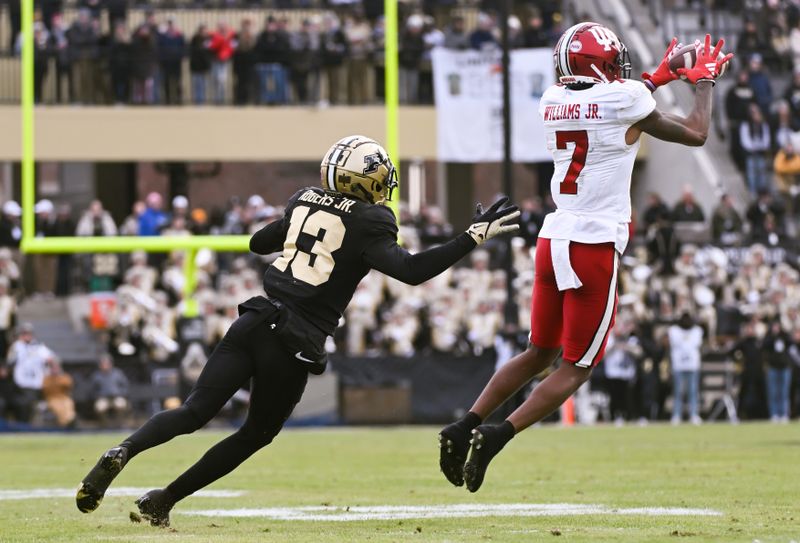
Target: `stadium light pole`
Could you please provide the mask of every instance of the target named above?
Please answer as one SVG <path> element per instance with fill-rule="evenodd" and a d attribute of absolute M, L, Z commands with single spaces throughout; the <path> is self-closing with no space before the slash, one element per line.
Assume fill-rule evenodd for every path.
<path fill-rule="evenodd" d="M 384 0 L 384 62 L 385 66 L 384 75 L 384 83 L 386 126 L 386 148 L 394 163 L 398 173 L 398 180 L 400 170 L 398 120 L 399 99 L 398 54 L 398 0 Z M 396 190 L 396 196 L 389 204 L 399 225 L 400 222 L 399 207 L 400 190 L 399 185 Z"/>
<path fill-rule="evenodd" d="M 502 74 L 503 161 L 502 168 L 503 191 L 511 202 L 514 197 L 513 192 L 512 159 L 511 153 L 512 137 L 510 90 L 510 53 L 509 19 L 513 8 L 513 0 L 501 0 L 499 12 L 500 18 L 502 57 L 501 55 Z M 513 266 L 513 257 L 510 237 L 506 240 L 504 269 L 506 273 L 506 289 L 505 322 L 516 322 L 516 305 L 513 297 L 514 293 L 512 282 L 514 273 Z"/>

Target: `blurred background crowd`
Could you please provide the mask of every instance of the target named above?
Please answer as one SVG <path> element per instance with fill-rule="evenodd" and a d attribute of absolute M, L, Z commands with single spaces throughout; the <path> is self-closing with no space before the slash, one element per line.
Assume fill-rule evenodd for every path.
<path fill-rule="evenodd" d="M 737 55 L 727 85 L 720 85 L 717 127 L 749 188 L 746 199 L 723 193 L 715 203 L 698 202 L 690 184 L 677 200 L 666 202 L 656 192 L 634 213 L 633 242 L 622 259 L 618 316 L 605 359 L 593 378 L 590 401 L 604 420 L 620 422 L 665 419 L 697 423 L 724 407 L 731 419 L 767 418 L 783 423 L 800 411 L 800 278 L 797 253 L 800 182 L 800 2 L 787 0 L 718 0 L 691 4 L 701 19 L 718 6 L 738 15 L 742 32 L 731 41 Z M 122 0 L 82 0 L 77 6 L 44 0 L 37 3 L 35 87 L 38 101 L 74 104 L 302 104 L 325 105 L 381 103 L 383 96 L 383 1 L 295 1 L 176 4 L 157 3 L 135 4 Z M 8 353 L 0 367 L 0 415 L 26 422 L 53 412 L 59 426 L 75 425 L 76 416 L 99 423 L 144 411 L 135 392 L 153 383 L 160 369 L 177 369 L 183 394 L 197 377 L 209 353 L 235 319 L 237 302 L 262 293 L 261 274 L 271 259 L 200 251 L 196 256 L 199 318 L 184 319 L 185 254 L 19 255 L 20 205 L 12 200 L 3 203 L 0 221 L 0 353 Z M 526 346 L 535 243 L 545 215 L 552 210 L 552 200 L 523 194 L 517 197 L 523 212 L 520 238 L 491 244 L 427 284 L 412 288 L 372 272 L 364 279 L 328 347 L 329 352 L 356 358 L 436 356 L 493 357 L 499 366 Z M 235 197 L 216 209 L 194 206 L 185 195 L 168 200 L 156 191 L 134 204 L 128 217 L 117 223 L 99 200 L 79 212 L 56 199 L 36 203 L 36 236 L 250 234 L 282 215 L 281 202 L 267 202 L 257 194 Z M 433 48 L 478 49 L 497 47 L 499 37 L 495 1 L 432 0 L 401 2 L 400 97 L 405 104 L 433 102 L 430 56 Z M 87 315 L 103 353 L 96 368 L 75 378 L 61 369 L 58 353 L 37 341 L 35 328 L 17 317 L 18 305 L 30 298 L 63 299 L 88 293 L 106 305 L 99 315 Z M 515 2 L 520 9 L 510 22 L 512 47 L 550 47 L 563 29 L 560 1 Z M 442 242 L 455 235 L 442 210 L 429 204 L 414 216 L 401 204 L 401 235 L 407 248 L 415 252 Z M 17 1 L 9 4 L 8 52 L 19 50 Z M 194 13 L 213 11 L 216 20 L 200 24 Z M 77 408 L 70 404 L 73 387 L 83 389 Z"/>
<path fill-rule="evenodd" d="M 129 14 L 127 1 L 95 0 L 86 2 L 66 20 L 59 7 L 60 2 L 43 2 L 35 24 L 35 96 L 41 103 L 47 78 L 54 78 L 56 91 L 51 102 L 82 104 L 267 104 L 359 105 L 383 102 L 384 27 L 383 1 L 331 2 L 320 10 L 280 11 L 264 16 L 257 10 L 216 11 L 214 24 L 199 21 L 190 8 L 165 14 L 149 5 L 137 18 Z M 479 50 L 500 46 L 497 18 L 489 12 L 449 13 L 460 2 L 448 1 L 401 2 L 402 24 L 399 37 L 400 99 L 402 103 L 433 103 L 431 52 L 436 47 Z M 513 48 L 552 46 L 562 31 L 557 2 L 539 0 L 524 2 L 528 19 L 510 18 Z M 20 51 L 19 26 L 11 28 L 12 51 Z M 311 2 L 278 2 L 276 7 L 308 8 Z M 261 2 L 242 4 L 253 9 Z"/>
<path fill-rule="evenodd" d="M 616 421 L 680 418 L 681 406 L 666 408 L 668 397 L 687 393 L 688 420 L 698 423 L 703 405 L 699 386 L 701 359 L 735 360 L 740 417 L 785 420 L 800 407 L 800 275 L 793 263 L 798 256 L 785 246 L 762 236 L 758 201 L 741 218 L 725 196 L 710 221 L 703 217 L 688 187 L 680 201 L 668 206 L 655 195 L 636 223 L 635 241 L 622 260 L 618 317 L 604 362 L 595 376 L 595 387 L 608 393 L 605 416 Z M 35 255 L 22 258 L 13 235 L 19 230 L 19 205 L 6 201 L 0 226 L 0 338 L 9 354 L 5 366 L 6 406 L 14 406 L 16 346 L 32 337 L 33 329 L 15 318 L 17 300 L 24 296 L 43 298 L 101 291 L 109 303 L 96 326 L 103 349 L 102 365 L 121 366 L 130 380 L 146 382 L 157 368 L 178 368 L 187 388 L 198 375 L 208 355 L 237 316 L 237 303 L 263 292 L 260 275 L 273 258 L 199 251 L 195 259 L 199 318 L 184 319 L 184 253 L 154 254 Z M 352 357 L 493 356 L 499 365 L 526 346 L 535 245 L 539 228 L 552 203 L 534 198 L 522 199 L 522 232 L 509 244 L 498 240 L 471 254 L 463 263 L 421 286 L 407 286 L 373 271 L 362 282 L 327 350 Z M 36 205 L 37 236 L 250 234 L 282 215 L 282 209 L 258 195 L 231 199 L 224 211 L 193 208 L 186 197 L 178 196 L 165 206 L 161 194 L 151 192 L 122 223 L 117 225 L 97 200 L 74 222 L 57 203 L 42 199 Z M 412 216 L 401 205 L 401 234 L 407 248 L 416 251 L 444 242 L 456 234 L 436 206 L 425 207 L 419 216 Z M 51 370 L 61 374 L 56 354 L 43 347 L 38 355 L 41 379 Z M 508 306 L 505 258 L 513 261 L 512 304 Z M 123 402 L 102 401 L 99 410 L 93 398 L 96 413 L 128 405 Z M 109 398 L 101 382 L 97 377 L 98 398 Z M 122 399 L 127 386 L 113 386 Z"/>

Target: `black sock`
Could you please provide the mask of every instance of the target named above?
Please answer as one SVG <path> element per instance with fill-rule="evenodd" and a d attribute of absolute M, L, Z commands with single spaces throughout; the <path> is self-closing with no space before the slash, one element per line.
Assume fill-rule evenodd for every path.
<path fill-rule="evenodd" d="M 501 424 L 497 426 L 498 435 L 502 440 L 502 446 L 508 443 L 515 435 L 516 431 L 513 425 L 507 420 Z"/>
<path fill-rule="evenodd" d="M 469 410 L 462 418 L 458 420 L 455 424 L 457 426 L 461 429 L 468 432 L 480 425 L 483 422 L 479 415 Z"/>

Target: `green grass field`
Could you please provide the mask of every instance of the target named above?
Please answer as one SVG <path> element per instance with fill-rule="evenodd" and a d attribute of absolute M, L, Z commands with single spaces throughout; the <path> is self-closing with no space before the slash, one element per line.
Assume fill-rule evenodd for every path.
<path fill-rule="evenodd" d="M 656 425 L 648 427 L 536 428 L 519 435 L 494 462 L 483 488 L 475 495 L 449 485 L 438 471 L 436 428 L 286 430 L 273 444 L 210 488 L 244 491 L 240 497 L 190 497 L 174 509 L 171 529 L 161 529 L 129 520 L 135 497 L 109 496 L 93 515 L 79 514 L 71 497 L 8 499 L 8 490 L 74 488 L 104 449 L 118 442 L 122 435 L 0 435 L 0 541 L 244 541 L 306 542 L 417 541 L 677 541 L 800 541 L 800 425 L 747 424 L 739 426 L 717 425 L 675 427 Z M 428 518 L 341 521 L 191 516 L 185 513 L 195 510 L 313 506 L 353 507 L 360 506 L 439 506 L 457 504 L 571 504 L 554 507 L 553 515 Z M 162 487 L 224 434 L 205 432 L 183 437 L 137 457 L 116 480 L 113 487 Z M 710 509 L 722 513 L 717 516 L 621 514 L 613 509 L 662 507 Z M 580 504 L 607 506 L 603 513 L 578 515 L 566 514 Z"/>

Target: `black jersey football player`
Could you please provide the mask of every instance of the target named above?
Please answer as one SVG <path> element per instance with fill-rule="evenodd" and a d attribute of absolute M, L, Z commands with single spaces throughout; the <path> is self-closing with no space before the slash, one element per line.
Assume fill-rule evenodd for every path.
<path fill-rule="evenodd" d="M 215 415 L 239 388 L 250 382 L 250 403 L 247 418 L 240 429 L 208 450 L 200 460 L 163 489 L 150 490 L 136 501 L 142 515 L 154 525 L 168 526 L 169 513 L 175 503 L 232 471 L 247 458 L 273 440 L 302 396 L 309 373 L 323 373 L 326 363 L 325 343 L 336 327 L 359 282 L 371 268 L 410 284 L 421 284 L 449 268 L 478 245 L 496 235 L 517 230 L 519 211 L 503 197 L 485 211 L 479 206 L 471 228 L 443 245 L 412 255 L 398 245 L 396 220 L 391 210 L 385 205 L 397 183 L 395 169 L 387 153 L 376 141 L 359 135 L 342 138 L 325 154 L 321 166 L 322 188 L 306 188 L 296 193 L 287 204 L 283 218 L 259 230 L 250 240 L 250 251 L 263 255 L 283 251 L 264 274 L 265 296 L 254 297 L 239 305 L 239 316 L 210 357 L 191 393 L 181 407 L 158 413 L 124 441 L 107 451 L 82 481 L 76 496 L 77 509 L 85 513 L 96 510 L 111 482 L 134 456 L 173 438 L 200 429 Z"/>

